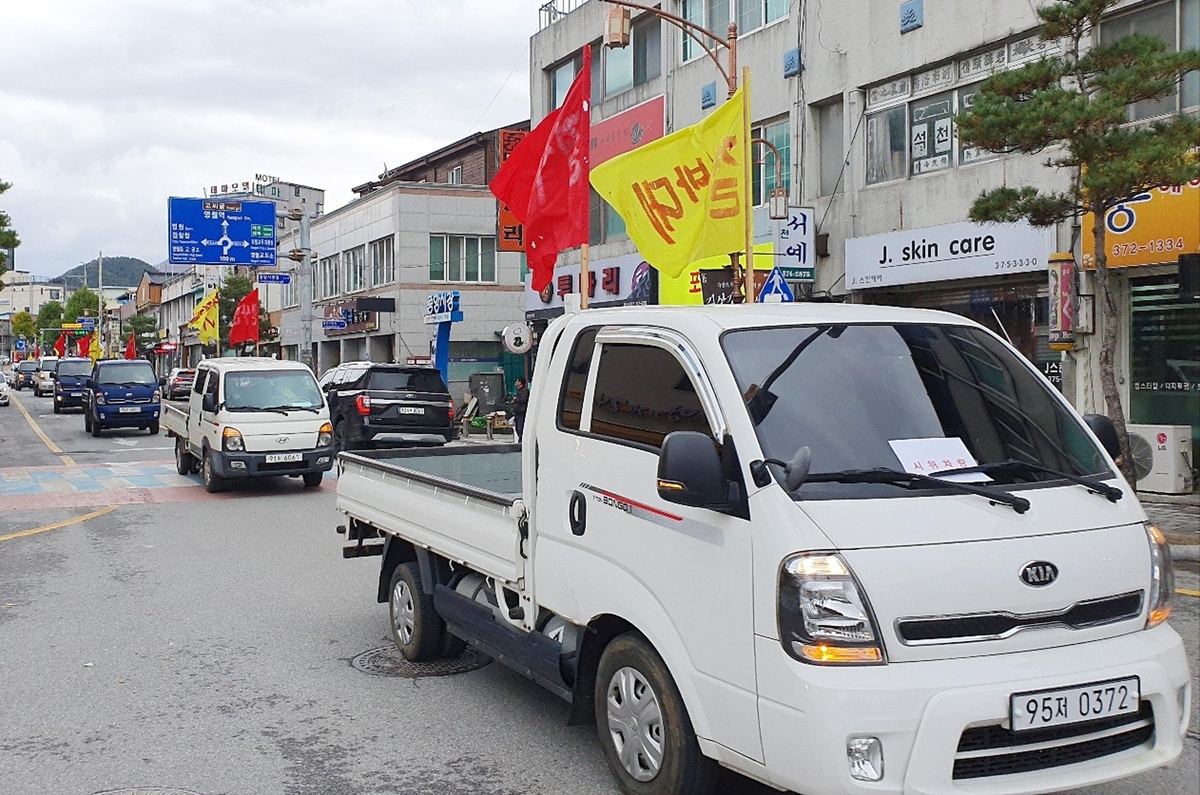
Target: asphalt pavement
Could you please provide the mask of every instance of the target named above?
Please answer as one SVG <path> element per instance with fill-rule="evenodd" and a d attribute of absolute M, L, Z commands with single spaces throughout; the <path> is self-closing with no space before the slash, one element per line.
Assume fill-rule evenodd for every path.
<path fill-rule="evenodd" d="M 0 795 L 82 795 L 144 793 L 220 795 L 533 794 L 616 794 L 592 727 L 567 727 L 565 703 L 497 663 L 449 676 L 411 678 L 367 674 L 351 665 L 365 652 L 390 647 L 386 606 L 375 603 L 378 559 L 342 560 L 333 479 L 313 490 L 289 478 L 251 484 L 208 496 L 197 478 L 174 474 L 169 439 L 136 431 L 108 432 L 98 440 L 84 434 L 79 414 L 54 415 L 49 401 L 25 392 L 0 413 Z M 1200 794 L 1200 711 L 1195 711 L 1184 757 L 1174 767 L 1081 791 L 1079 795 Z M 1195 564 L 1183 563 L 1173 624 L 1189 645 L 1193 677 L 1200 668 L 1200 578 Z M 772 791 L 729 774 L 721 791 L 762 795 Z"/>

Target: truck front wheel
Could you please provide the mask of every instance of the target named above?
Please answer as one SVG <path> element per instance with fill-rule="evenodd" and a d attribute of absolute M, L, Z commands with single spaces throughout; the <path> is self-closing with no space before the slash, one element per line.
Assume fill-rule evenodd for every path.
<path fill-rule="evenodd" d="M 430 660 L 438 657 L 442 647 L 444 624 L 434 607 L 432 596 L 423 592 L 418 565 L 414 561 L 397 565 L 391 577 L 389 606 L 390 624 L 394 642 L 405 659 L 414 662 Z"/>
<path fill-rule="evenodd" d="M 599 736 L 608 764 L 622 791 L 628 795 L 711 795 L 715 788 L 717 764 L 701 753 L 681 696 L 663 660 L 648 642 L 634 631 L 613 638 L 602 654 L 596 676 L 595 713 Z"/>
<path fill-rule="evenodd" d="M 225 480 L 216 472 L 212 454 L 207 448 L 203 453 L 202 465 L 201 466 L 204 485 L 207 492 L 212 493 L 216 493 L 225 489 Z"/>

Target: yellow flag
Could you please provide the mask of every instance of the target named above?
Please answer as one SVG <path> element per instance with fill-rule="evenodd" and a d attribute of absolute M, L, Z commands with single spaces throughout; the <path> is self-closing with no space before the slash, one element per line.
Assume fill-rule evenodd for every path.
<path fill-rule="evenodd" d="M 89 336 L 90 341 L 89 345 L 88 354 L 93 363 L 103 357 L 103 349 L 100 342 L 99 335 L 99 328 Z"/>
<path fill-rule="evenodd" d="M 747 149 L 744 130 L 744 89 L 740 89 L 705 120 L 596 166 L 589 175 L 592 186 L 625 220 L 627 232 L 646 261 L 663 273 L 674 278 L 695 260 L 744 250 L 748 191 L 743 172 Z"/>
<path fill-rule="evenodd" d="M 197 307 L 195 313 L 189 323 L 189 327 L 199 330 L 199 339 L 202 345 L 211 345 L 216 343 L 219 332 L 219 292 L 215 290 L 206 296 Z"/>

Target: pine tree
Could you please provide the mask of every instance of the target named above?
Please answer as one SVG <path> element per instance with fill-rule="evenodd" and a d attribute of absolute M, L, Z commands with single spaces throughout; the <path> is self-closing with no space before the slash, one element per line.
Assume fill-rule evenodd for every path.
<path fill-rule="evenodd" d="M 1155 187 L 1182 184 L 1200 177 L 1200 160 L 1193 149 L 1200 145 L 1200 118 L 1178 114 L 1146 124 L 1129 125 L 1129 105 L 1176 95 L 1185 72 L 1200 70 L 1200 50 L 1173 51 L 1159 38 L 1134 33 L 1109 44 L 1089 46 L 1095 39 L 1102 16 L 1121 0 L 1061 0 L 1037 9 L 1042 40 L 1059 42 L 1062 53 L 992 77 L 983 83 L 971 108 L 956 119 L 962 142 L 996 153 L 1050 154 L 1046 166 L 1070 170 L 1071 184 L 1066 191 L 1045 193 L 1031 187 L 1001 187 L 984 191 L 973 204 L 969 217 L 978 223 L 1025 220 L 1036 226 L 1047 226 L 1088 213 L 1101 220 L 1118 204 Z M 1121 470 L 1130 484 L 1135 482 L 1121 399 L 1114 370 L 1119 314 L 1107 267 L 1104 222 L 1093 223 L 1098 322 L 1100 326 L 1099 372 L 1106 413 L 1116 426 L 1122 447 Z"/>
<path fill-rule="evenodd" d="M 20 243 L 19 239 L 15 231 L 11 227 L 11 218 L 0 209 L 0 275 L 7 270 L 7 250 L 15 249 Z M 0 195 L 7 191 L 12 185 L 0 180 Z"/>

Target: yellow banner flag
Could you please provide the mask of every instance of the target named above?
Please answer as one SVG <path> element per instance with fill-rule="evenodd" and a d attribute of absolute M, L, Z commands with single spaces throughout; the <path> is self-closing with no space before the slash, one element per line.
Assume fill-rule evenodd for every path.
<path fill-rule="evenodd" d="M 211 345 L 216 344 L 219 332 L 219 291 L 214 290 L 206 296 L 197 307 L 195 313 L 187 326 L 199 330 L 199 339 L 202 345 Z"/>
<path fill-rule="evenodd" d="M 89 342 L 88 354 L 91 360 L 95 362 L 103 357 L 103 349 L 100 342 L 99 335 L 99 328 L 89 336 L 90 344 Z"/>
<path fill-rule="evenodd" d="M 744 131 L 745 91 L 740 87 L 735 95 L 703 121 L 596 166 L 589 176 L 594 189 L 624 218 L 628 234 L 646 261 L 667 276 L 676 277 L 690 264 L 701 258 L 744 251 L 748 192 L 743 169 L 748 149 Z"/>

